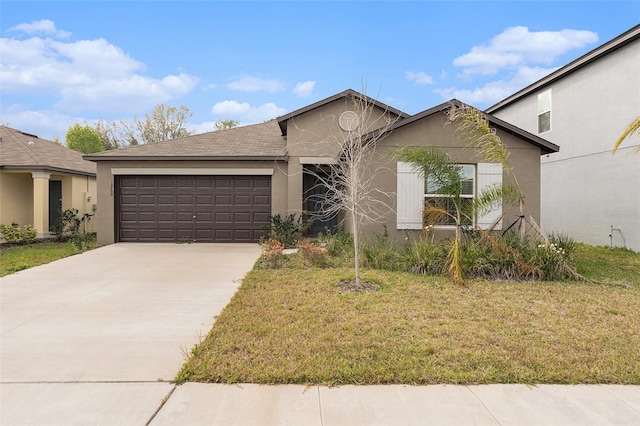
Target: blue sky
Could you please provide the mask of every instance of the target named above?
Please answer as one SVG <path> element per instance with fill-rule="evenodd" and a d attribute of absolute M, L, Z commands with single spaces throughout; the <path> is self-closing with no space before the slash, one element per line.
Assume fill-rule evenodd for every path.
<path fill-rule="evenodd" d="M 126 120 L 149 113 L 158 102 L 174 106 L 185 105 L 194 113 L 189 123 L 194 132 L 210 131 L 217 119 L 234 119 L 246 124 L 262 122 L 350 88 L 361 91 L 365 81 L 367 94 L 412 115 L 454 97 L 483 109 L 640 23 L 640 1 L 493 1 L 331 2 L 107 1 L 1 1 L 0 6 L 0 122 L 47 139 L 63 138 L 70 125 L 98 120 Z"/>

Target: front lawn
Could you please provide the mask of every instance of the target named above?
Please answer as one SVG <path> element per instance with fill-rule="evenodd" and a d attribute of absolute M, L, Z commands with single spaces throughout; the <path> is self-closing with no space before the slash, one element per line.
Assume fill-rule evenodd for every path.
<path fill-rule="evenodd" d="M 378 285 L 377 291 L 341 293 L 336 286 L 341 280 L 352 278 L 351 269 L 292 269 L 254 270 L 248 274 L 239 290 L 218 318 L 208 336 L 197 346 L 177 377 L 176 381 L 325 384 L 329 385 L 402 383 L 409 384 L 454 383 L 605 383 L 640 384 L 640 253 L 580 246 L 574 255 L 580 272 L 590 278 L 617 283 L 609 285 L 574 282 L 537 282 L 471 281 L 467 287 L 454 285 L 446 278 L 366 269 L 363 278 Z"/>
<path fill-rule="evenodd" d="M 79 253 L 79 251 L 73 243 L 69 242 L 44 242 L 14 246 L 0 246 L 0 277 L 15 273 L 15 272 L 51 262 L 65 257 Z M 89 247 L 95 247 L 95 236 L 89 243 Z"/>

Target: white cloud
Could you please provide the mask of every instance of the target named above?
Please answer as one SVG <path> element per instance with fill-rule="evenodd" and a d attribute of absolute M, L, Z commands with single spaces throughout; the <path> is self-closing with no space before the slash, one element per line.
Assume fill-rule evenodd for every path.
<path fill-rule="evenodd" d="M 217 88 L 217 85 L 213 83 L 208 83 L 210 84 L 205 85 L 202 89 L 203 92 L 207 92 L 216 88 Z"/>
<path fill-rule="evenodd" d="M 414 72 L 408 71 L 406 72 L 405 73 L 405 77 L 409 80 L 410 80 L 419 85 L 424 85 L 433 84 L 434 82 L 432 77 L 421 71 L 419 72 Z"/>
<path fill-rule="evenodd" d="M 286 110 L 277 106 L 273 103 L 268 103 L 255 107 L 246 102 L 239 102 L 232 100 L 226 100 L 215 104 L 212 108 L 212 114 L 223 119 L 234 119 L 239 121 L 244 124 L 251 124 L 263 122 L 284 114 Z"/>
<path fill-rule="evenodd" d="M 59 98 L 56 107 L 69 111 L 88 110 L 94 111 L 135 112 L 148 109 L 154 105 L 188 93 L 194 88 L 198 80 L 195 76 L 184 73 L 156 78 L 143 75 L 144 64 L 130 57 L 123 50 L 103 39 L 85 40 L 66 42 L 45 38 L 33 37 L 26 40 L 20 40 L 13 38 L 0 38 L 0 81 L 3 93 L 47 95 L 53 94 Z M 53 31 L 55 27 L 50 20 L 43 25 L 24 24 L 13 27 L 33 31 L 37 29 Z"/>
<path fill-rule="evenodd" d="M 587 45 L 599 41 L 596 33 L 584 30 L 565 29 L 558 31 L 546 31 L 532 32 L 526 27 L 518 26 L 505 29 L 502 33 L 494 37 L 488 45 L 474 46 L 471 51 L 455 59 L 452 64 L 465 68 L 464 74 L 493 74 L 505 68 L 509 69 L 528 64 L 535 64 L 550 65 L 559 56 L 575 48 L 581 48 Z"/>
<path fill-rule="evenodd" d="M 227 86 L 230 90 L 237 91 L 248 92 L 265 91 L 270 93 L 274 93 L 283 90 L 283 85 L 276 79 L 266 80 L 250 76 L 246 76 L 240 78 L 237 80 L 228 84 Z"/>
<path fill-rule="evenodd" d="M 41 138 L 53 141 L 57 136 L 63 143 L 69 127 L 76 123 L 83 123 L 85 119 L 61 113 L 51 110 L 45 110 L 37 111 L 27 110 L 18 105 L 12 105 L 7 108 L 3 108 L 1 120 L 3 124 L 7 124 L 10 127 L 29 133 L 34 134 Z"/>
<path fill-rule="evenodd" d="M 508 79 L 493 81 L 488 83 L 483 86 L 472 89 L 463 89 L 452 87 L 436 90 L 444 99 L 448 100 L 454 98 L 476 106 L 493 104 L 522 89 L 532 83 L 553 72 L 556 68 L 524 67 L 520 67 L 512 78 Z"/>
<path fill-rule="evenodd" d="M 236 117 L 244 114 L 251 109 L 250 103 L 240 103 L 236 101 L 230 100 L 226 100 L 215 104 L 212 108 L 212 114 L 217 116 L 232 117 Z"/>
<path fill-rule="evenodd" d="M 301 97 L 306 97 L 311 95 L 315 87 L 316 82 L 314 81 L 307 81 L 303 82 L 298 82 L 293 90 L 293 93 Z"/>
<path fill-rule="evenodd" d="M 29 23 L 23 23 L 10 28 L 6 31 L 13 33 L 23 33 L 28 35 L 37 34 L 39 33 L 56 37 L 61 38 L 66 38 L 70 37 L 71 33 L 69 32 L 56 29 L 54 22 L 50 20 L 43 19 L 38 21 L 33 21 Z"/>

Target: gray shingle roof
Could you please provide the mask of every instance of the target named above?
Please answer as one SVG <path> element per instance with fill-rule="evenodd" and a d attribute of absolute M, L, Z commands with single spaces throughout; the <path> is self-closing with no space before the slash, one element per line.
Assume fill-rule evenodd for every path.
<path fill-rule="evenodd" d="M 176 139 L 129 147 L 85 156 L 84 159 L 95 161 L 172 159 L 176 160 L 191 159 L 195 157 L 200 160 L 215 159 L 269 160 L 274 159 L 284 159 L 286 155 L 286 142 L 276 121 L 269 122 L 194 135 Z"/>
<path fill-rule="evenodd" d="M 38 170 L 96 176 L 96 164 L 83 159 L 83 154 L 62 146 L 57 143 L 5 126 L 0 126 L 0 169 Z"/>

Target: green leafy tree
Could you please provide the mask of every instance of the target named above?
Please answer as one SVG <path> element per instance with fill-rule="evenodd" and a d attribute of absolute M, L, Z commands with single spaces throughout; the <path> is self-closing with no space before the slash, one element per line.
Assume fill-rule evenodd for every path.
<path fill-rule="evenodd" d="M 100 138 L 100 134 L 92 127 L 86 124 L 81 126 L 77 123 L 68 129 L 66 136 L 66 144 L 68 148 L 81 152 L 85 154 L 89 154 L 104 151 L 104 148 Z"/>
<path fill-rule="evenodd" d="M 219 120 L 214 123 L 214 127 L 216 131 L 233 128 L 239 126 L 241 122 L 231 119 L 226 119 L 222 120 L 223 119 Z"/>
<path fill-rule="evenodd" d="M 615 154 L 618 149 L 623 142 L 624 141 L 632 136 L 637 133 L 640 133 L 640 117 L 637 118 L 629 124 L 629 125 L 615 143 L 614 145 L 613 154 Z M 635 150 L 640 153 L 640 146 Z"/>

